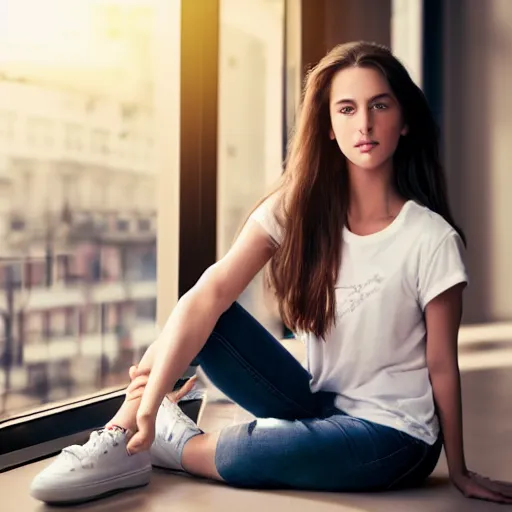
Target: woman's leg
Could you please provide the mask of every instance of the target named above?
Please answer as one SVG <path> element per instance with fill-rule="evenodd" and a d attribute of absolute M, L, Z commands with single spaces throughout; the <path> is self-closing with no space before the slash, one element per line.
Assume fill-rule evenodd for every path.
<path fill-rule="evenodd" d="M 326 393 L 312 394 L 309 385 L 310 375 L 297 361 L 270 333 L 239 305 L 235 302 L 220 318 L 206 344 L 196 359 L 212 382 L 234 401 L 257 417 L 286 419 L 311 418 L 321 415 L 325 405 L 333 401 L 333 395 Z M 217 471 L 215 462 L 218 433 L 197 435 L 197 431 L 189 431 L 191 438 L 185 441 L 181 447 L 176 446 L 177 456 L 183 468 L 191 473 L 217 479 L 222 479 Z"/>
<path fill-rule="evenodd" d="M 281 344 L 255 319 L 236 302 L 220 318 L 214 330 L 196 359 L 212 382 L 233 400 L 256 416 L 263 417 L 293 418 L 315 416 L 326 399 L 325 394 L 312 394 L 309 387 L 309 374 Z M 135 417 L 140 402 L 140 393 L 133 396 L 128 395 L 120 409 L 108 424 L 120 426 L 134 431 L 136 427 Z M 137 367 L 137 375 L 149 374 L 154 355 L 155 344 L 151 344 Z"/>
<path fill-rule="evenodd" d="M 326 490 L 369 490 L 391 486 L 413 471 L 418 474 L 433 456 L 438 456 L 437 449 L 396 430 L 347 416 L 332 406 L 332 395 L 325 393 L 312 394 L 309 387 L 309 374 L 267 331 L 238 304 L 234 304 L 220 319 L 207 343 L 199 355 L 198 360 L 206 374 L 225 394 L 259 418 L 250 423 L 229 427 L 219 432 L 195 436 L 186 443 L 182 455 L 182 465 L 189 473 L 225 481 L 233 485 L 270 488 L 277 487 Z"/>
<path fill-rule="evenodd" d="M 433 457 L 438 458 L 438 445 L 430 446 L 394 429 L 348 416 L 337 410 L 325 417 L 293 420 L 271 419 L 257 419 L 249 423 L 229 427 L 216 434 L 193 437 L 185 447 L 183 463 L 186 470 L 196 475 L 223 480 L 230 485 L 241 487 L 270 489 L 283 488 L 324 491 L 345 491 L 350 492 L 382 490 L 397 487 L 403 479 L 411 480 L 412 473 L 422 473 Z M 415 485 L 430 474 L 426 473 L 414 481 Z"/>
<path fill-rule="evenodd" d="M 335 395 L 324 393 L 312 393 L 310 389 L 310 375 L 290 353 L 258 322 L 238 304 L 234 303 L 221 317 L 204 347 L 197 357 L 197 360 L 208 377 L 220 390 L 235 402 L 256 416 L 289 419 L 314 417 L 320 414 L 324 406 Z"/>

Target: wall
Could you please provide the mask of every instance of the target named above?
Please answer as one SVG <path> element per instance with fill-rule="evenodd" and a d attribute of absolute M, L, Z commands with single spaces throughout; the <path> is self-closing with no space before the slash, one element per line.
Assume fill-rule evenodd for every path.
<path fill-rule="evenodd" d="M 510 98 L 510 82 L 512 75 L 509 64 L 509 56 L 512 49 L 512 3 L 506 0 L 452 0 L 445 3 L 444 84 L 444 151 L 452 204 L 456 218 L 465 230 L 468 240 L 467 262 L 471 280 L 466 296 L 464 323 L 473 323 L 508 320 L 512 319 L 512 273 L 510 269 L 510 257 L 512 253 L 512 237 L 510 233 L 512 174 L 510 170 L 510 142 L 512 134 L 512 106 Z"/>
<path fill-rule="evenodd" d="M 328 0 L 326 4 L 325 17 L 325 43 L 328 50 L 338 43 L 358 40 L 366 40 L 389 45 L 391 40 L 391 2 L 387 0 Z"/>
<path fill-rule="evenodd" d="M 284 0 L 221 0 L 220 5 L 220 28 L 218 128 L 217 231 L 217 258 L 224 256 L 231 246 L 238 231 L 250 210 L 272 187 L 282 172 L 282 125 L 284 26 Z M 237 300 L 270 331 L 277 336 L 281 335 L 282 327 L 271 298 L 263 293 L 262 273 L 260 273 Z"/>
<path fill-rule="evenodd" d="M 391 0 L 360 0 L 356 1 L 348 0 L 300 0 L 300 6 L 302 22 L 301 45 L 301 56 L 303 71 L 315 64 L 331 49 L 338 44 L 358 40 L 367 40 L 387 45 L 391 45 L 391 24 L 392 4 Z M 288 11 L 295 14 L 299 0 L 288 0 Z"/>

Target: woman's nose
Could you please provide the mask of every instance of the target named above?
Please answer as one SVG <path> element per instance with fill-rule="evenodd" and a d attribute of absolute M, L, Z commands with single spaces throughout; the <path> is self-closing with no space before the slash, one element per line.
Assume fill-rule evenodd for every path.
<path fill-rule="evenodd" d="M 363 135 L 371 133 L 373 127 L 373 123 L 371 111 L 365 109 L 360 111 L 360 116 L 358 122 L 359 126 L 359 130 Z"/>

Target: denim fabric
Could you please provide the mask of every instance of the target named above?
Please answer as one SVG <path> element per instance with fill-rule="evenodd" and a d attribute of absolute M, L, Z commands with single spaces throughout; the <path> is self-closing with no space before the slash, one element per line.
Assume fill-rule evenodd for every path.
<path fill-rule="evenodd" d="M 216 453 L 216 466 L 221 477 L 231 485 L 253 488 L 289 488 L 310 490 L 347 491 L 380 490 L 415 485 L 430 475 L 438 461 L 442 445 L 441 438 L 432 446 L 395 429 L 350 416 L 334 407 L 334 394 L 324 392 L 312 393 L 309 386 L 310 375 L 280 343 L 240 305 L 236 303 L 222 315 L 197 360 L 212 382 L 229 397 L 257 418 L 251 422 L 226 428 L 221 432 Z"/>

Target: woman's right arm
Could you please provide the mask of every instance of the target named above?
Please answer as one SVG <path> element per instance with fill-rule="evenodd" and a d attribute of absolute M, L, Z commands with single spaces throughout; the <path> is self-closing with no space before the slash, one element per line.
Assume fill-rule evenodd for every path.
<path fill-rule="evenodd" d="M 162 331 L 153 345 L 152 353 L 144 357 L 139 366 L 139 371 L 144 372 L 144 366 L 152 368 L 147 382 L 137 416 L 155 417 L 159 407 L 166 393 L 170 391 L 194 358 L 201 350 L 223 312 L 227 310 L 274 254 L 276 247 L 271 238 L 256 221 L 248 220 L 229 252 L 219 261 L 206 270 L 194 287 L 190 290 L 178 301 Z"/>

